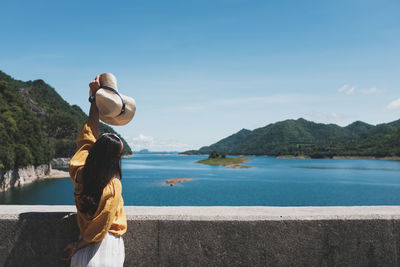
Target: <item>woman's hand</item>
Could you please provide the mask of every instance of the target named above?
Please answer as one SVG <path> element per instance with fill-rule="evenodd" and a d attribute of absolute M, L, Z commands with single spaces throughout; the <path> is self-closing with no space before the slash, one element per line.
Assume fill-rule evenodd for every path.
<path fill-rule="evenodd" d="M 61 258 L 63 260 L 70 260 L 75 253 L 80 249 L 87 246 L 87 245 L 91 244 L 83 239 L 79 239 L 81 240 L 69 244 L 64 248 L 63 255 Z"/>
<path fill-rule="evenodd" d="M 90 81 L 89 88 L 90 86 L 90 96 L 94 95 L 100 87 L 100 79 L 99 81 L 100 76 L 98 74 L 91 83 Z"/>
<path fill-rule="evenodd" d="M 63 260 L 70 260 L 75 253 L 78 249 L 77 248 L 77 242 L 74 242 L 69 244 L 64 248 L 63 252 L 63 256 L 60 258 Z"/>

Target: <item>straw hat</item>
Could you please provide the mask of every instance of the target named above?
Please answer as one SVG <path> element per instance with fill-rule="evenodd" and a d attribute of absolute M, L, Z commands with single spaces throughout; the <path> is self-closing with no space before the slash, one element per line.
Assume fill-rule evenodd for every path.
<path fill-rule="evenodd" d="M 110 73 L 104 73 L 100 75 L 100 89 L 96 92 L 95 99 L 96 105 L 99 111 L 99 118 L 104 122 L 111 125 L 124 125 L 130 122 L 135 114 L 136 108 L 136 104 L 134 99 L 128 96 L 123 95 L 118 92 L 117 85 L 117 81 L 114 75 Z"/>

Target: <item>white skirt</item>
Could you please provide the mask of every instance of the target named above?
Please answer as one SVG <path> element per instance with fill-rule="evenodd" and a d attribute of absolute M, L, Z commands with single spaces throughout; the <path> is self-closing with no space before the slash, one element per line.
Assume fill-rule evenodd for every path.
<path fill-rule="evenodd" d="M 102 266 L 113 267 L 122 267 L 124 262 L 125 256 L 125 250 L 124 243 L 122 237 L 118 237 L 113 235 L 114 234 L 107 233 L 105 237 L 101 242 L 97 242 L 80 249 L 75 253 L 71 259 L 70 267 L 98 267 Z"/>

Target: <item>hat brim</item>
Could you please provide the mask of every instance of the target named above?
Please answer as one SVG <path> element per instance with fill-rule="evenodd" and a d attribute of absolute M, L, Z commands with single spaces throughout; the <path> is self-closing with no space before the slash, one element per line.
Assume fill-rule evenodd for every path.
<path fill-rule="evenodd" d="M 128 96 L 123 95 L 121 94 L 122 99 L 124 100 L 125 106 L 125 112 L 122 114 L 114 117 L 102 116 L 100 112 L 99 116 L 100 120 L 107 124 L 118 126 L 120 126 L 128 124 L 133 118 L 135 114 L 136 110 L 136 103 L 134 99 Z"/>

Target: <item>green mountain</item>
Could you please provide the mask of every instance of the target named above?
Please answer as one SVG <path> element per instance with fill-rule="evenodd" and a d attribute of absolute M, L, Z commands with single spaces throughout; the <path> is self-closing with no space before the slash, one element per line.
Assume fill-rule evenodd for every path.
<path fill-rule="evenodd" d="M 70 105 L 50 86 L 41 80 L 29 81 L 25 82 L 14 79 L 0 70 L 0 169 L 11 169 L 26 166 L 31 164 L 36 165 L 47 163 L 53 158 L 58 157 L 68 157 L 72 156 L 76 148 L 76 138 L 79 130 L 87 116 L 77 105 Z M 110 127 L 102 123 L 100 125 L 100 132 L 116 132 Z M 124 155 L 132 154 L 130 147 L 122 137 L 124 145 Z"/>
<path fill-rule="evenodd" d="M 251 132 L 252 131 L 245 129 L 243 129 L 238 132 L 221 140 L 218 142 L 210 146 L 206 146 L 201 148 L 197 151 L 198 150 L 192 150 L 184 152 L 184 154 L 208 154 L 213 151 L 218 151 L 225 152 L 230 151 L 229 148 L 233 147 L 238 144 L 244 141 Z"/>
<path fill-rule="evenodd" d="M 207 154 L 214 150 L 231 155 L 258 155 L 281 156 L 305 156 L 314 158 L 340 156 L 371 156 L 375 157 L 400 156 L 400 120 L 375 126 L 359 121 L 353 123 L 345 127 L 341 127 L 334 124 L 323 124 L 305 120 L 301 118 L 297 120 L 287 120 L 268 125 L 251 131 L 247 130 L 242 130 L 214 144 L 202 148 L 198 150 L 194 150 L 183 152 L 183 154 Z"/>
<path fill-rule="evenodd" d="M 352 133 L 357 134 L 367 134 L 370 129 L 373 128 L 374 128 L 374 126 L 363 122 L 361 121 L 357 121 L 345 127 L 343 127 Z"/>

